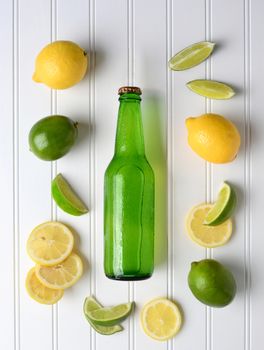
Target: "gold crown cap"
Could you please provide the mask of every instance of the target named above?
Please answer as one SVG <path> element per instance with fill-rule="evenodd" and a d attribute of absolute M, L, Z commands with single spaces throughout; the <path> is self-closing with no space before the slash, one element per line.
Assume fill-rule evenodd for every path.
<path fill-rule="evenodd" d="M 127 93 L 135 93 L 141 95 L 142 93 L 141 89 L 138 87 L 128 86 L 124 86 L 119 88 L 118 93 L 119 95 Z"/>

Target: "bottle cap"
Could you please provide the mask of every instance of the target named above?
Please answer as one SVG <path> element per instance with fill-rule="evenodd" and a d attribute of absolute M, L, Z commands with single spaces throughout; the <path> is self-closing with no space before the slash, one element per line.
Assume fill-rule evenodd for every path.
<path fill-rule="evenodd" d="M 141 89 L 139 87 L 127 86 L 123 86 L 125 87 L 120 87 L 118 91 L 118 94 L 121 95 L 127 93 L 135 93 L 141 95 L 142 93 Z"/>

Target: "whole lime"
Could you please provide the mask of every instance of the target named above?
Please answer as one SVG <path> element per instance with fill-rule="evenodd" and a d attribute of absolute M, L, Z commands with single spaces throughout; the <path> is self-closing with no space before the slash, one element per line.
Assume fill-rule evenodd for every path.
<path fill-rule="evenodd" d="M 192 262 L 190 271 L 188 277 L 188 283 L 191 290 L 193 294 L 198 300 L 207 305 L 215 307 L 223 307 L 231 303 L 235 296 L 236 292 L 236 283 L 234 278 L 231 272 L 225 267 L 217 261 L 212 259 L 205 259 L 198 262 Z"/>
<path fill-rule="evenodd" d="M 75 142 L 78 134 L 77 123 L 73 122 L 70 118 L 60 115 L 53 115 L 44 118 L 38 121 L 31 129 L 29 135 L 29 142 L 30 150 L 40 159 L 48 161 L 52 161 L 60 158 L 64 156 L 71 148 Z"/>

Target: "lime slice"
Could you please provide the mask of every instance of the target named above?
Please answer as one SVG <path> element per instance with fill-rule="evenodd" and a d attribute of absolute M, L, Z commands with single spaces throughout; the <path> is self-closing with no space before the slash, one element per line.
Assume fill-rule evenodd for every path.
<path fill-rule="evenodd" d="M 219 82 L 211 80 L 204 80 L 200 79 L 202 80 L 194 80 L 187 83 L 186 86 L 192 91 L 200 95 L 213 99 L 228 99 L 232 98 L 235 94 L 235 92 L 231 87 L 226 84 Z"/>
<path fill-rule="evenodd" d="M 96 310 L 90 311 L 86 313 L 87 317 L 94 323 L 97 325 L 106 326 L 112 326 L 116 325 L 120 323 L 128 317 L 132 311 L 134 303 L 133 302 L 131 303 L 121 304 L 113 307 L 101 308 Z"/>
<path fill-rule="evenodd" d="M 181 51 L 174 55 L 169 61 L 169 66 L 172 70 L 179 71 L 188 69 L 193 67 L 199 64 L 209 57 L 213 50 L 215 45 L 216 44 L 211 42 L 205 41 L 201 42 L 199 42 L 185 48 Z"/>
<path fill-rule="evenodd" d="M 223 223 L 228 219 L 231 217 L 235 208 L 236 204 L 237 201 L 235 191 L 231 188 L 232 187 L 225 182 L 218 195 L 218 196 L 217 200 L 213 207 L 210 209 L 205 218 L 204 223 L 205 225 L 214 226 L 219 225 Z"/>
<path fill-rule="evenodd" d="M 63 174 L 59 174 L 52 180 L 51 190 L 53 198 L 57 205 L 64 211 L 70 214 L 75 216 L 79 216 L 84 214 L 88 212 L 88 210 L 84 203 L 81 200 L 75 193 L 68 182 L 66 180 L 62 175 Z"/>
<path fill-rule="evenodd" d="M 95 331 L 103 335 L 111 335 L 115 333 L 119 332 L 123 330 L 123 327 L 119 325 L 111 326 L 104 326 L 96 325 L 95 323 L 91 321 L 87 315 L 88 312 L 96 310 L 102 308 L 102 305 L 92 296 L 85 298 L 83 309 L 84 313 L 86 319 Z"/>

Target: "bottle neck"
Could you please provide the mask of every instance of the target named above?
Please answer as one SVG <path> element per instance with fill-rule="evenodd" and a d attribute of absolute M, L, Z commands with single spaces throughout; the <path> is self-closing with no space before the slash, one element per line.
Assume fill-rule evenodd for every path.
<path fill-rule="evenodd" d="M 127 93 L 121 95 L 119 99 L 120 103 L 118 116 L 118 120 L 116 136 L 115 151 L 115 155 L 136 156 L 140 155 L 144 156 L 145 152 L 143 130 L 141 116 L 141 110 L 140 105 L 141 99 L 139 95 L 131 93 Z"/>

